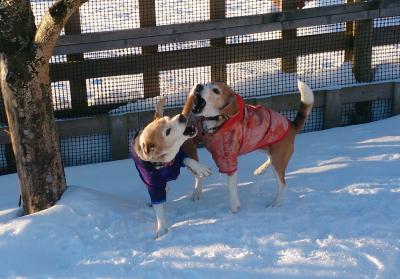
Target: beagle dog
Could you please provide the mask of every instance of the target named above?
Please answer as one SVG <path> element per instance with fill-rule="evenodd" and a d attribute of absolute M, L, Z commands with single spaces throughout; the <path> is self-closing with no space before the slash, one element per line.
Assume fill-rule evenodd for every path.
<path fill-rule="evenodd" d="M 195 176 L 195 188 L 193 194 L 193 200 L 199 200 L 202 190 L 202 177 L 209 176 L 211 172 L 210 168 L 198 162 L 197 148 L 192 139 L 197 133 L 197 129 L 192 126 L 187 126 L 187 120 L 185 116 L 181 114 L 171 118 L 163 115 L 163 107 L 165 103 L 165 99 L 161 99 L 156 106 L 156 109 L 153 121 L 145 127 L 143 131 L 135 136 L 131 144 L 131 151 L 133 160 L 142 180 L 147 187 L 156 217 L 157 223 L 156 239 L 167 232 L 167 226 L 164 215 L 164 204 L 166 201 L 166 191 L 167 183 L 172 180 L 176 180 L 180 173 L 180 168 L 186 166 Z"/>
<path fill-rule="evenodd" d="M 301 104 L 296 118 L 291 123 L 287 118 L 272 110 L 261 105 L 255 106 L 245 104 L 242 97 L 225 84 L 220 82 L 210 83 L 204 85 L 200 84 L 192 88 L 182 112 L 183 115 L 189 115 L 191 111 L 199 120 L 198 128 L 203 130 L 198 133 L 199 138 L 210 152 L 220 172 L 228 175 L 229 203 L 231 212 L 237 212 L 240 207 L 240 203 L 237 191 L 237 157 L 255 150 L 264 150 L 267 155 L 267 160 L 254 171 L 254 175 L 260 175 L 271 165 L 276 176 L 279 188 L 277 195 L 270 205 L 275 206 L 280 204 L 286 186 L 285 175 L 286 168 L 294 150 L 295 135 L 303 128 L 305 122 L 311 111 L 314 101 L 313 91 L 303 81 L 297 81 L 301 96 Z"/>

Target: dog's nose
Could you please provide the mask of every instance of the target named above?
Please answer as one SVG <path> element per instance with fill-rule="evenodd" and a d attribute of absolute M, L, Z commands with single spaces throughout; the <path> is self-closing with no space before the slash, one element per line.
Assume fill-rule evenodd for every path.
<path fill-rule="evenodd" d="M 195 93 L 198 94 L 203 90 L 204 86 L 202 84 L 198 84 L 195 89 Z"/>
<path fill-rule="evenodd" d="M 180 123 L 186 123 L 187 119 L 183 114 L 180 114 L 179 117 L 179 119 L 178 119 Z"/>

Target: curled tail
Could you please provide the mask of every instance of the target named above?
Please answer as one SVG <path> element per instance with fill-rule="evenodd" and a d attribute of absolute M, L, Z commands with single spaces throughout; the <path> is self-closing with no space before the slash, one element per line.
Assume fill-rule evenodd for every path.
<path fill-rule="evenodd" d="M 298 86 L 301 96 L 301 102 L 299 110 L 296 116 L 296 117 L 292 123 L 298 133 L 304 126 L 304 124 L 312 109 L 314 102 L 314 95 L 312 91 L 309 86 L 305 83 L 299 80 L 298 81 Z"/>

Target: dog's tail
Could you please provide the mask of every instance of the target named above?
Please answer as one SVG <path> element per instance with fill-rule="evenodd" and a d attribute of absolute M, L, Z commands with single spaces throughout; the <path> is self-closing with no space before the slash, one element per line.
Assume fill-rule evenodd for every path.
<path fill-rule="evenodd" d="M 314 103 L 314 95 L 312 91 L 309 86 L 305 83 L 299 80 L 298 81 L 298 86 L 301 96 L 301 102 L 299 110 L 296 116 L 296 117 L 292 123 L 297 132 L 299 132 L 304 126 L 305 122 L 311 111 Z"/>

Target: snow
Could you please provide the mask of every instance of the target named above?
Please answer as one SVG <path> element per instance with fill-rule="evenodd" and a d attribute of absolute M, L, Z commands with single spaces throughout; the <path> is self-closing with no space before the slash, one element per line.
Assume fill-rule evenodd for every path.
<path fill-rule="evenodd" d="M 270 170 L 262 177 L 252 177 L 252 171 L 265 160 L 263 153 L 255 152 L 239 158 L 239 194 L 242 206 L 239 213 L 231 214 L 228 209 L 226 177 L 218 174 L 210 155 L 203 149 L 199 150 L 201 161 L 212 166 L 214 174 L 205 180 L 203 199 L 195 203 L 190 200 L 194 179 L 185 169 L 178 180 L 170 185 L 166 214 L 169 225 L 169 233 L 160 239 L 154 241 L 154 212 L 146 206 L 148 195 L 131 160 L 67 168 L 68 189 L 59 202 L 52 208 L 29 216 L 19 217 L 17 175 L 0 176 L 0 278 L 205 278 L 311 278 L 400 278 L 400 143 L 400 116 L 367 124 L 338 128 L 298 135 L 295 152 L 287 170 L 288 186 L 283 204 L 276 208 L 265 208 L 276 192 L 276 182 Z"/>

